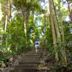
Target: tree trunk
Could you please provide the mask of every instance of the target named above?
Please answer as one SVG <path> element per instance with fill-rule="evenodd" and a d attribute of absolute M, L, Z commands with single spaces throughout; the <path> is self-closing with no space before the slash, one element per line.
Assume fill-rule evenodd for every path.
<path fill-rule="evenodd" d="M 26 40 L 25 44 L 26 42 L 26 48 L 28 47 L 27 44 L 28 46 L 28 41 L 27 36 L 28 36 L 27 32 L 28 28 L 28 23 L 29 15 L 29 11 L 25 11 L 25 13 L 23 10 L 23 16 L 24 28 L 25 40 Z"/>
<path fill-rule="evenodd" d="M 55 26 L 54 23 L 55 25 L 53 18 L 54 17 L 53 10 L 52 0 L 49 0 L 49 4 L 50 12 L 50 20 L 52 33 L 53 41 L 54 50 L 55 54 L 56 61 L 58 61 L 59 60 L 58 55 L 57 49 L 57 45 L 56 32 Z"/>
<path fill-rule="evenodd" d="M 56 13 L 56 9 L 55 9 L 53 0 L 49 0 L 50 6 L 50 18 L 52 31 L 53 41 L 54 46 L 55 50 L 55 54 L 57 55 L 55 55 L 57 62 L 59 59 L 59 54 L 58 54 L 59 52 L 62 56 L 61 58 L 60 56 L 62 63 L 63 64 L 65 64 L 63 65 L 67 64 L 66 54 L 64 46 L 61 45 L 61 41 L 64 45 L 64 33 L 63 28 L 62 21 L 60 22 L 61 24 L 60 23 L 61 27 L 61 33 L 63 34 L 60 35 L 58 22 L 57 21 Z M 57 44 L 58 42 L 58 46 Z M 62 36 L 62 37 L 61 38 L 61 36 Z M 60 49 L 59 50 L 59 48 L 60 48 Z"/>
<path fill-rule="evenodd" d="M 10 19 L 11 15 L 11 2 L 12 1 L 8 0 L 4 2 L 3 7 L 4 14 L 5 20 L 5 22 L 4 29 L 6 33 L 8 23 Z"/>
<path fill-rule="evenodd" d="M 68 0 L 67 1 L 68 5 L 68 8 L 70 20 L 72 23 L 72 9 L 70 7 L 70 2 L 69 4 Z"/>
<path fill-rule="evenodd" d="M 9 22 L 11 15 L 11 4 L 9 0 L 5 1 L 4 2 L 2 5 L 2 9 L 4 13 L 4 19 L 3 17 L 4 23 L 4 28 L 3 26 L 5 33 L 7 30 L 8 22 Z M 4 34 L 3 37 L 3 45 L 4 43 L 7 47 L 7 35 Z"/>

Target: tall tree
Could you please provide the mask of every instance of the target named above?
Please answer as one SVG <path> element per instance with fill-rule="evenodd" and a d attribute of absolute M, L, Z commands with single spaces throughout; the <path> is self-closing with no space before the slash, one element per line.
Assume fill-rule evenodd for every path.
<path fill-rule="evenodd" d="M 57 20 L 57 15 L 56 10 L 54 5 L 54 1 L 53 0 L 49 0 L 49 5 L 50 3 L 49 7 L 50 5 L 50 17 L 51 23 L 52 33 L 54 46 L 55 51 L 55 55 L 57 62 L 59 59 L 59 53 L 62 55 L 61 59 L 64 64 L 67 64 L 67 62 L 65 50 L 64 46 L 61 46 L 61 41 L 64 45 L 64 34 L 62 21 L 60 22 L 61 24 L 60 23 L 61 30 L 61 34 L 60 34 L 58 21 Z M 61 36 L 62 36 L 62 37 L 61 38 Z M 60 48 L 59 49 L 59 47 L 60 47 Z"/>
<path fill-rule="evenodd" d="M 52 33 L 53 38 L 53 42 L 55 54 L 55 57 L 57 61 L 59 60 L 58 56 L 57 47 L 57 43 L 56 32 L 54 23 L 53 19 L 54 15 L 53 11 L 54 13 L 53 4 L 52 0 L 49 0 L 49 4 L 50 12 L 50 20 Z"/>
<path fill-rule="evenodd" d="M 22 12 L 24 24 L 24 30 L 26 41 L 26 46 L 27 44 L 27 33 L 28 21 L 30 13 L 30 11 L 34 11 L 35 10 L 40 9 L 40 8 L 39 4 L 37 0 L 13 0 L 13 2 L 17 9 L 18 10 Z"/>

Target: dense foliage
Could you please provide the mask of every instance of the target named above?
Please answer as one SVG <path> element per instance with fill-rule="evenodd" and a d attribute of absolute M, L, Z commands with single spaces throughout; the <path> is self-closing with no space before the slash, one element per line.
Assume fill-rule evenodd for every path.
<path fill-rule="evenodd" d="M 66 66 L 71 62 L 72 56 L 71 57 L 72 51 L 72 20 L 72 7 L 70 5 L 72 2 L 71 0 L 64 1 L 62 0 L 49 0 L 48 3 L 44 9 L 43 7 L 45 6 L 41 6 L 42 3 L 46 4 L 45 3 L 43 0 L 37 1 L 39 0 L 0 0 L 1 7 L 0 10 L 2 13 L 2 19 L 0 21 L 0 62 L 2 62 L 7 59 L 8 59 L 12 56 L 20 54 L 24 52 L 31 51 L 29 50 L 34 49 L 35 42 L 37 39 L 40 43 L 40 48 L 43 48 L 47 49 L 50 54 L 55 57 L 55 59 L 58 64 Z M 65 3 L 67 3 L 67 8 L 65 7 L 64 6 Z M 69 20 L 70 21 L 66 21 L 67 16 Z"/>

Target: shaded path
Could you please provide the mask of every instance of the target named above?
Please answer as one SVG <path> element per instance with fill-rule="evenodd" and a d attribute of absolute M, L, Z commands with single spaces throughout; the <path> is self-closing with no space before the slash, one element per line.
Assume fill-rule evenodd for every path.
<path fill-rule="evenodd" d="M 16 65 L 13 65 L 12 69 L 10 69 L 9 71 L 6 71 L 6 70 L 4 72 L 49 72 L 51 68 L 52 69 L 52 65 L 53 63 L 52 62 L 51 63 L 49 63 L 49 66 L 48 66 L 48 63 L 46 64 L 45 60 L 46 60 L 46 58 L 49 58 L 49 59 L 47 59 L 47 62 L 50 62 L 52 60 L 49 58 L 48 52 L 46 50 L 44 51 L 45 50 L 39 49 L 38 53 L 35 52 L 35 50 L 33 50 L 25 54 L 24 54 L 20 57 L 20 60 L 18 58 L 16 63 Z M 15 63 L 14 63 L 15 64 Z M 50 66 L 51 65 L 51 66 Z"/>
<path fill-rule="evenodd" d="M 41 49 L 36 53 L 35 50 L 33 50 L 22 56 L 21 62 L 20 60 L 18 67 L 17 65 L 14 70 L 10 72 L 37 72 L 39 68 L 39 65 L 43 64 L 42 60 L 43 56 L 43 53 Z"/>

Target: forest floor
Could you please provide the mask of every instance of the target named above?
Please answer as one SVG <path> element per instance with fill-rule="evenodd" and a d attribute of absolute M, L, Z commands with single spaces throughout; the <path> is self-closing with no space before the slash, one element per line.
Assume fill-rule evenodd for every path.
<path fill-rule="evenodd" d="M 35 50 L 30 51 L 24 54 L 23 52 L 21 55 L 17 55 L 17 56 L 11 58 L 9 62 L 7 63 L 8 65 L 7 66 L 3 65 L 4 66 L 0 68 L 0 72 L 72 72 L 72 67 L 68 68 L 68 67 L 61 66 L 57 64 L 53 56 L 50 55 L 47 50 L 42 50 L 40 49 L 36 54 Z"/>

